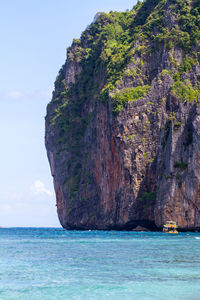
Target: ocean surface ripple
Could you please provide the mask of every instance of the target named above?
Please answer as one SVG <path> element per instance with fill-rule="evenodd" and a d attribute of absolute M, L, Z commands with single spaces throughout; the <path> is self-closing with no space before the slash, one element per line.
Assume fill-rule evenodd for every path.
<path fill-rule="evenodd" d="M 0 300 L 7 300 L 62 300 L 74 299 L 79 300 L 102 300 L 106 299 L 113 300 L 200 300 L 200 233 L 180 233 L 176 235 L 170 235 L 162 233 L 101 231 L 69 231 L 59 228 L 0 228 Z"/>

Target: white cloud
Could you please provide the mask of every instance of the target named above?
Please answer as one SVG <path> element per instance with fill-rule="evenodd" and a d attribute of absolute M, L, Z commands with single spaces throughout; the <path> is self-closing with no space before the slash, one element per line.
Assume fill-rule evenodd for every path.
<path fill-rule="evenodd" d="M 44 89 L 40 90 L 35 90 L 31 92 L 25 91 L 27 92 L 23 92 L 19 90 L 1 91 L 0 92 L 0 101 L 1 99 L 12 100 L 17 100 L 22 99 L 22 100 L 26 99 L 26 101 L 29 100 L 37 99 L 42 100 L 42 99 L 46 102 L 51 100 L 53 91 L 54 90 L 54 86 L 49 86 Z"/>
<path fill-rule="evenodd" d="M 33 193 L 38 194 L 48 194 L 46 195 L 51 196 L 54 194 L 51 191 L 46 188 L 44 183 L 42 181 L 38 180 L 36 180 L 30 187 L 30 189 Z"/>
<path fill-rule="evenodd" d="M 50 196 L 44 194 L 36 195 L 32 193 L 32 196 L 27 193 L 23 195 L 23 198 L 19 198 L 16 202 L 12 197 L 12 194 L 5 199 L 0 193 L 0 226 L 7 227 L 22 227 L 61 227 L 58 220 L 56 211 L 55 202 L 51 197 L 51 201 L 43 201 L 43 199 Z"/>
<path fill-rule="evenodd" d="M 50 197 L 48 189 L 43 186 L 48 192 L 44 192 L 36 193 L 37 190 L 41 191 L 41 186 L 41 181 L 39 180 L 36 180 L 32 186 L 33 188 L 31 191 L 30 186 L 26 187 L 21 187 L 20 192 L 13 190 L 4 192 L 0 190 L 0 226 L 6 227 L 10 227 L 12 226 L 16 227 L 20 226 L 24 227 L 60 227 L 60 225 L 57 216 L 57 210 L 55 205 L 56 203 L 54 194 Z M 34 184 L 39 181 L 40 184 L 36 184 L 36 189 Z M 40 188 L 37 187 L 40 186 Z"/>
<path fill-rule="evenodd" d="M 9 98 L 15 99 L 19 99 L 23 97 L 23 93 L 19 91 L 15 90 L 7 92 L 6 96 Z"/>

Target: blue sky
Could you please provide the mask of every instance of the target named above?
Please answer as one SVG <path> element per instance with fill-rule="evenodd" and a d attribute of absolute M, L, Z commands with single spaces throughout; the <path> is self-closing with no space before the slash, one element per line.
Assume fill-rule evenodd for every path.
<path fill-rule="evenodd" d="M 66 48 L 70 46 L 73 38 L 79 38 L 81 33 L 92 21 L 96 12 L 114 10 L 121 11 L 132 8 L 137 0 L 82 0 L 7 0 L 1 1 L 0 24 L 1 31 L 0 64 L 0 129 L 1 137 L 0 160 L 1 169 L 0 190 L 0 226 L 8 227 L 13 226 L 44 226 L 49 227 L 60 226 L 57 217 L 55 203 L 55 196 L 44 144 L 44 117 L 46 113 L 46 105 L 50 101 L 54 83 L 56 76 L 66 57 Z"/>

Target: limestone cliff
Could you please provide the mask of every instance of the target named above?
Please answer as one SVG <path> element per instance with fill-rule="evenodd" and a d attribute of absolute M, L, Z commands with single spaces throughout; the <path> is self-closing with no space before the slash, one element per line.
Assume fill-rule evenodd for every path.
<path fill-rule="evenodd" d="M 200 0 L 147 0 L 136 5 L 132 10 L 122 13 L 114 12 L 98 14 L 93 22 L 83 33 L 80 40 L 75 39 L 72 45 L 67 51 L 67 59 L 56 80 L 52 99 L 47 108 L 45 141 L 56 193 L 58 217 L 62 226 L 69 229 L 131 229 L 140 226 L 152 229 L 161 228 L 167 220 L 175 220 L 181 230 L 200 230 L 200 83 Z"/>

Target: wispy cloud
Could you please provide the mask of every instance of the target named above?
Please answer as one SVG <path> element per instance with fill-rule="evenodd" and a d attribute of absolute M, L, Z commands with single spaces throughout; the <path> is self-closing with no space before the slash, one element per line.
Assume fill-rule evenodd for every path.
<path fill-rule="evenodd" d="M 48 194 L 46 195 L 51 196 L 54 194 L 51 191 L 46 188 L 44 183 L 42 181 L 38 180 L 36 180 L 30 187 L 30 189 L 33 193 L 38 194 Z"/>
<path fill-rule="evenodd" d="M 41 184 L 36 184 L 36 189 L 35 186 L 36 180 L 33 185 L 33 190 L 34 191 L 30 190 L 30 186 L 22 188 L 20 192 L 14 190 L 10 191 L 8 190 L 5 192 L 0 189 L 0 226 L 8 227 L 12 226 L 16 227 L 20 226 L 41 227 L 60 227 L 57 217 L 56 209 L 55 204 L 55 197 L 50 197 L 48 189 L 45 188 L 45 192 L 41 192 Z"/>
<path fill-rule="evenodd" d="M 17 90 L 13 89 L 6 91 L 0 91 L 0 101 L 3 100 L 33 100 L 33 98 L 35 102 L 35 99 L 43 100 L 46 102 L 51 100 L 53 91 L 54 90 L 54 86 L 49 86 L 45 88 L 40 90 L 24 91 Z"/>
<path fill-rule="evenodd" d="M 24 96 L 22 92 L 15 90 L 11 90 L 13 91 L 8 91 L 6 94 L 7 97 L 13 99 L 19 99 L 23 97 Z"/>

